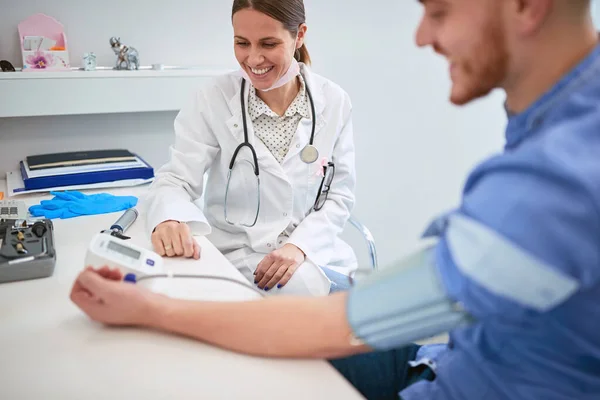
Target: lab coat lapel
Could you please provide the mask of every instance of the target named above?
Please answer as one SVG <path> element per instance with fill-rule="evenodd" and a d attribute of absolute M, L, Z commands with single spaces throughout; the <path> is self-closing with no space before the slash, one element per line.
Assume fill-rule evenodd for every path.
<path fill-rule="evenodd" d="M 326 105 L 325 96 L 322 85 L 317 85 L 314 80 L 311 70 L 305 65 L 301 63 L 301 71 L 303 75 L 305 82 L 309 89 L 313 98 L 314 103 L 315 107 L 315 111 L 317 115 L 317 129 L 319 126 L 318 121 L 322 119 L 324 109 Z M 326 121 L 323 121 L 322 124 L 326 123 Z"/>
<path fill-rule="evenodd" d="M 305 83 L 310 91 L 314 102 L 316 116 L 315 139 L 319 134 L 327 123 L 327 122 L 324 116 L 325 102 L 325 96 L 322 86 L 316 85 L 313 80 L 311 71 L 306 65 L 300 64 Z M 290 148 L 284 160 L 284 164 L 290 158 L 298 156 L 305 146 L 309 144 L 312 130 L 312 109 L 309 101 L 309 108 L 311 115 L 311 119 L 306 118 L 302 118 L 300 122 L 299 127 L 290 145 Z"/>
<path fill-rule="evenodd" d="M 244 139 L 243 126 L 242 107 L 240 98 L 241 90 L 241 80 L 239 85 L 238 83 L 237 89 L 234 96 L 230 99 L 228 104 L 232 115 L 226 122 L 226 126 L 227 125 L 234 138 L 242 143 Z M 246 90 L 245 97 L 247 100 L 247 90 L 248 86 L 246 83 Z M 250 143 L 252 143 L 252 137 L 249 138 Z M 247 101 L 245 101 L 244 103 L 246 108 Z"/>

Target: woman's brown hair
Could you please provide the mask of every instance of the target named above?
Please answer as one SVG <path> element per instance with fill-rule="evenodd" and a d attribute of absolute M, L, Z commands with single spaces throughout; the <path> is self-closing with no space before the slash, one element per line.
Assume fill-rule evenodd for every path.
<path fill-rule="evenodd" d="M 284 25 L 285 29 L 289 31 L 294 37 L 297 35 L 300 25 L 306 22 L 305 11 L 303 0 L 234 0 L 232 8 L 232 18 L 235 13 L 243 9 L 253 9 L 279 21 Z M 304 43 L 300 48 L 296 50 L 294 56 L 297 61 L 309 65 L 311 64 L 311 58 Z"/>

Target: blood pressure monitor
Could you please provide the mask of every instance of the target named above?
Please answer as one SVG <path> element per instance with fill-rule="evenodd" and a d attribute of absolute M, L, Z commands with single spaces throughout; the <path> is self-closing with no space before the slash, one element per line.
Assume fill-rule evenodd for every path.
<path fill-rule="evenodd" d="M 106 266 L 120 269 L 124 274 L 133 273 L 139 276 L 154 275 L 152 274 L 163 273 L 163 262 L 162 257 L 152 251 L 134 244 L 129 241 L 104 233 L 99 233 L 94 236 L 88 248 L 85 260 L 85 266 L 91 266 L 95 268 L 99 268 Z"/>

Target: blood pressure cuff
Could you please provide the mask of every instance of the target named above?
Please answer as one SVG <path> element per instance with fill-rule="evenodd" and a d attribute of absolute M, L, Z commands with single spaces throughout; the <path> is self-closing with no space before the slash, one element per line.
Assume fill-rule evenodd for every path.
<path fill-rule="evenodd" d="M 458 304 L 448 297 L 435 266 L 435 251 L 436 245 L 435 240 L 401 261 L 360 282 L 350 291 L 347 306 L 347 312 L 350 325 L 358 342 L 367 344 L 376 349 L 381 350 L 399 347 L 424 338 L 448 331 L 458 326 L 470 323 L 472 318 Z"/>
<path fill-rule="evenodd" d="M 538 259 L 486 226 L 473 219 L 458 213 L 445 215 L 442 221 L 436 221 L 428 232 L 431 242 L 412 255 L 359 283 L 349 294 L 347 309 L 348 318 L 356 338 L 376 349 L 394 348 L 486 318 L 500 318 L 511 324 L 524 324 L 534 315 L 544 313 L 566 300 L 580 288 L 577 281 Z"/>

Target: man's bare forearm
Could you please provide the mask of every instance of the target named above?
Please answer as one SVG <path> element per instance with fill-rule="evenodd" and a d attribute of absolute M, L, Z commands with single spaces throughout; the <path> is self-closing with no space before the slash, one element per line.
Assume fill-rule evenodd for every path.
<path fill-rule="evenodd" d="M 258 301 L 240 302 L 200 302 L 163 298 L 152 305 L 148 325 L 154 328 L 194 338 L 227 349 L 251 355 L 274 357 L 319 358 L 335 358 L 366 351 L 367 347 L 351 345 L 350 339 L 351 329 L 346 318 L 346 293 L 323 297 L 274 297 Z"/>

